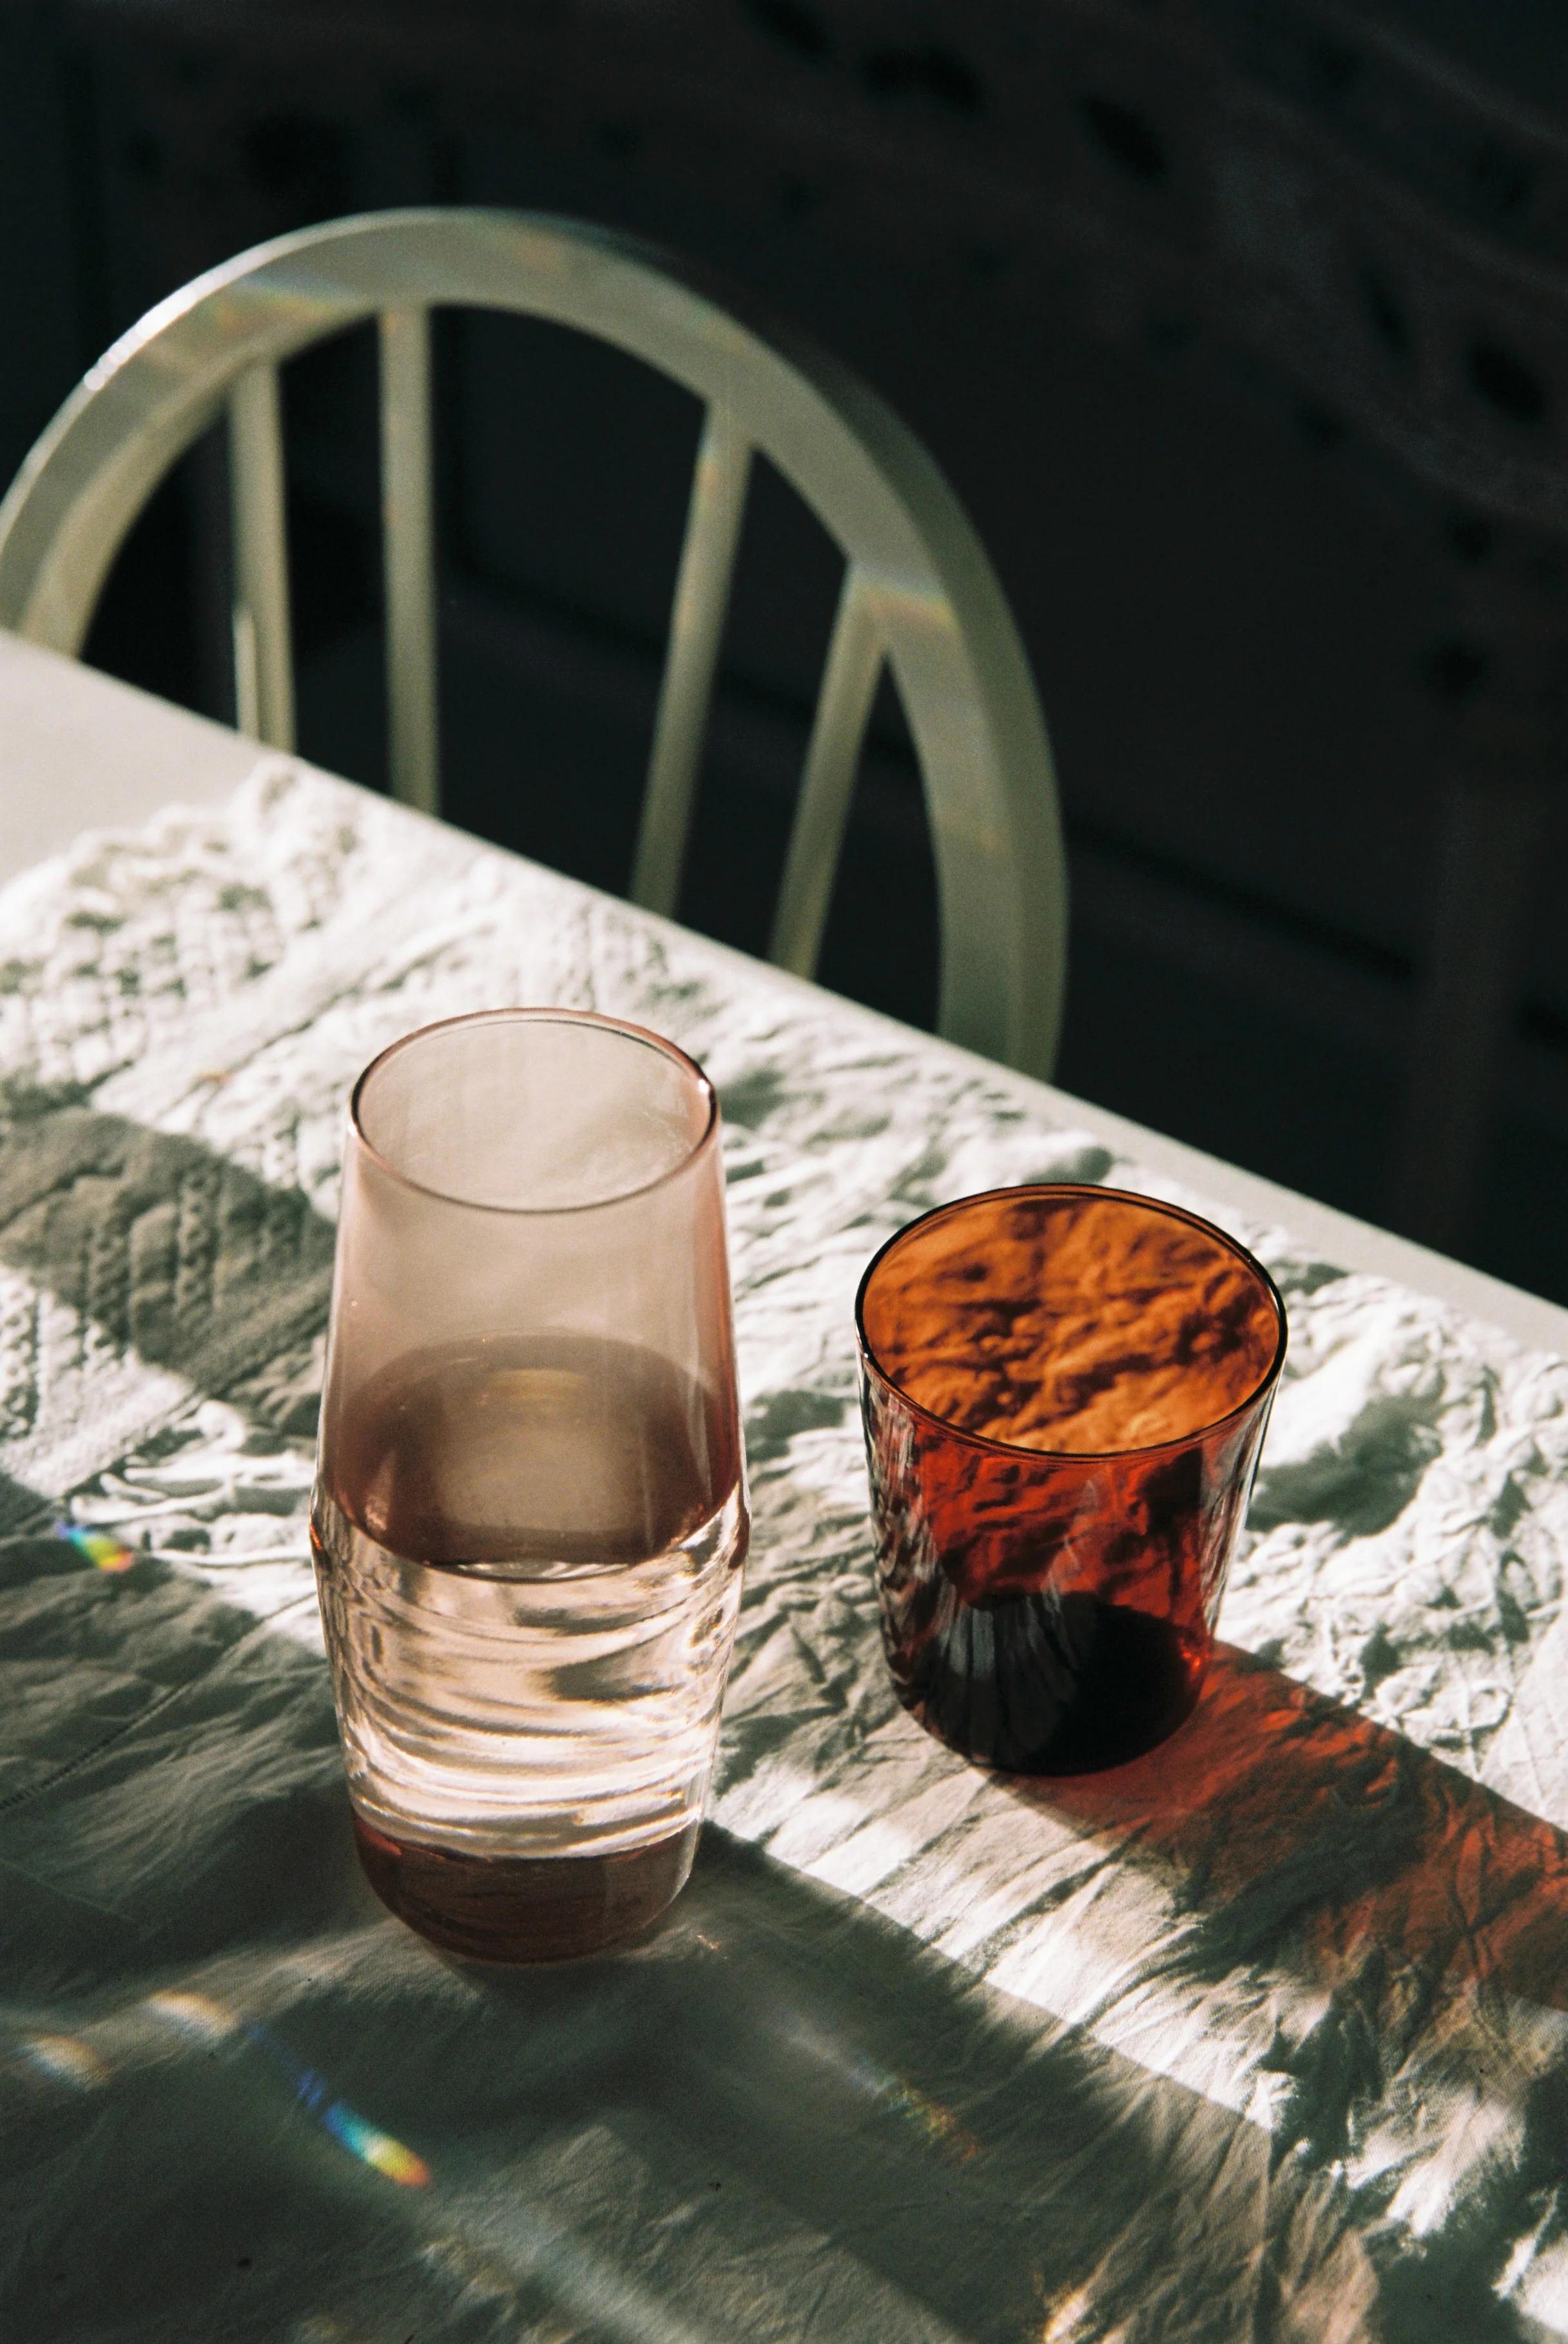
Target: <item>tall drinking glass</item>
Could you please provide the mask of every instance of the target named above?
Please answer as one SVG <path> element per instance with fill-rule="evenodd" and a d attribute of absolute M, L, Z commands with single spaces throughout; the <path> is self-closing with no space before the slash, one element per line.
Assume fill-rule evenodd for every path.
<path fill-rule="evenodd" d="M 929 1728 L 965 1755 L 1014 1772 L 1057 1773 L 1108 1766 L 1151 1748 L 1195 1706 L 1210 1659 L 1215 1622 L 1287 1345 L 1284 1305 L 1266 1270 L 1224 1232 L 1169 1204 L 1096 1187 L 1041 1184 L 966 1197 L 912 1224 L 877 1253 L 861 1283 L 857 1318 L 884 1639 L 896 1691 Z"/>
<path fill-rule="evenodd" d="M 424 1028 L 384 1051 L 359 1079 L 350 1108 L 311 1538 L 359 1851 L 369 1881 L 390 1909 L 436 1943 L 474 1957 L 510 1961 L 578 1955 L 639 1931 L 672 1902 L 690 1871 L 713 1760 L 749 1527 L 735 1382 L 716 1099 L 700 1068 L 658 1036 L 598 1015 L 547 1009 L 486 1012 Z"/>

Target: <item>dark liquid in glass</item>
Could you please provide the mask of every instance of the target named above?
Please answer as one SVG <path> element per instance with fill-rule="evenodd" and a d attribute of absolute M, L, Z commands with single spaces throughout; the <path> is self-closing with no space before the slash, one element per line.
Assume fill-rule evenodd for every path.
<path fill-rule="evenodd" d="M 964 1754 L 1003 1770 L 1032 1773 L 1071 1773 L 1112 1766 L 1140 1754 L 1167 1737 L 1191 1713 L 1211 1649 L 1206 1632 L 1179 1629 L 1167 1618 L 1075 1592 L 1063 1598 L 1033 1594 L 956 1604 L 939 1630 L 899 1646 L 889 1640 L 888 1658 L 900 1693 L 933 1732 Z"/>
<path fill-rule="evenodd" d="M 432 1943 L 470 1959 L 513 1964 L 576 1958 L 613 1946 L 643 1933 L 667 1909 L 689 1875 L 701 1825 L 695 1820 L 681 1832 L 640 1848 L 600 1856 L 582 1854 L 531 1859 L 479 1855 L 394 1837 L 367 1823 L 355 1810 L 352 1823 L 361 1866 L 377 1894 L 389 1910 Z"/>
<path fill-rule="evenodd" d="M 358 1848 L 369 1882 L 390 1909 L 435 1943 L 472 1958 L 513 1962 L 579 1956 L 639 1933 L 656 1918 L 682 1886 L 693 1860 L 745 1544 L 738 1457 L 727 1421 L 703 1389 L 647 1350 L 602 1339 L 561 1339 L 426 1350 L 406 1359 L 340 1417 L 323 1460 L 311 1530 L 319 1589 L 332 1653 Z"/>

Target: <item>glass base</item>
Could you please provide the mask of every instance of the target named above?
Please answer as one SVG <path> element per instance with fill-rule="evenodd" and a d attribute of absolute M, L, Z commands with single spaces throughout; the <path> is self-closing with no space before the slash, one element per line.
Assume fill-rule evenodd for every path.
<path fill-rule="evenodd" d="M 437 1946 L 470 1959 L 512 1965 L 558 1961 L 591 1955 L 643 1934 L 673 1903 L 690 1874 L 701 1825 L 696 1819 L 680 1832 L 642 1847 L 601 1855 L 586 1854 L 532 1859 L 479 1856 L 418 1842 L 399 1842 L 354 1813 L 353 1826 L 359 1860 L 371 1888 L 394 1915 Z"/>
<path fill-rule="evenodd" d="M 1044 1776 L 1097 1772 L 1128 1763 L 1165 1741 L 1192 1713 L 1207 1672 L 1212 1641 L 1140 1611 L 1077 1593 L 1063 1599 L 1033 1594 L 961 1604 L 919 1643 L 885 1636 L 889 1661 L 898 1695 L 926 1729 L 963 1757 L 1007 1772 Z"/>

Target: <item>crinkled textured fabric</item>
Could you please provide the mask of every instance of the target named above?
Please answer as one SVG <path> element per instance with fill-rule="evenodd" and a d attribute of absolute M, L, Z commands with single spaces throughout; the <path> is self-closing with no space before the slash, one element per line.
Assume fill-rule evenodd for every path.
<path fill-rule="evenodd" d="M 141 835 L 95 838 L 0 896 L 0 2333 L 35 2339 L 1029 2339 L 1044 2344 L 1567 2334 L 1568 1706 L 1559 1614 L 1568 1523 L 1568 1365 L 1216 1211 L 1262 1252 L 1288 1295 L 1292 1345 L 1209 1692 L 1166 1747 L 1113 1773 L 1049 1784 L 986 1777 L 932 1743 L 893 1702 L 876 1642 L 850 1323 L 855 1279 L 885 1235 L 943 1197 L 1033 1176 L 1108 1178 L 1159 1192 L 1041 1088 L 319 776 L 271 761 L 221 818 L 169 814 Z M 446 1964 L 379 1912 L 355 1875 L 304 1535 L 343 1102 L 353 1074 L 396 1034 L 465 1007 L 541 999 L 634 1015 L 699 1055 L 720 1086 L 755 1528 L 712 1823 L 693 1884 L 659 1935 L 618 1959 L 507 1979 Z"/>

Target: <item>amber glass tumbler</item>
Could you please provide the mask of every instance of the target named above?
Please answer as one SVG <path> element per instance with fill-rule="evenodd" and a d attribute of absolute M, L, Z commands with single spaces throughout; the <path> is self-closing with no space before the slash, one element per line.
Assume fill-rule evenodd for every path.
<path fill-rule="evenodd" d="M 939 1208 L 899 1233 L 874 1258 L 860 1285 L 856 1312 L 885 1646 L 899 1697 L 962 1755 L 1012 1772 L 1066 1774 L 1116 1764 L 1155 1745 L 1190 1713 L 1207 1672 L 1216 1616 L 1287 1345 L 1284 1305 L 1268 1272 L 1231 1238 L 1179 1207 L 1102 1187 L 1047 1184 L 988 1192 Z"/>

